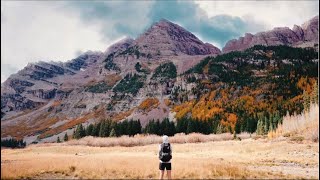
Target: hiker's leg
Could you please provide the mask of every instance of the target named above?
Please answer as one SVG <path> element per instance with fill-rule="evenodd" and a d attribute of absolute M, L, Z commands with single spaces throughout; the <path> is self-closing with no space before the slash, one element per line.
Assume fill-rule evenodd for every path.
<path fill-rule="evenodd" d="M 167 175 L 168 179 L 171 179 L 171 170 L 167 170 Z"/>
<path fill-rule="evenodd" d="M 164 174 L 164 170 L 160 170 L 160 178 L 158 179 L 163 179 Z"/>

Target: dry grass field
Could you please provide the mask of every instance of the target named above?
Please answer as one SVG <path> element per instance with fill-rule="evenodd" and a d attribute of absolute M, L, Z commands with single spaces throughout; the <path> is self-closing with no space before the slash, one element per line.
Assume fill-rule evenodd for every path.
<path fill-rule="evenodd" d="M 204 179 L 208 178 L 259 179 L 265 178 L 270 179 L 319 179 L 319 105 L 312 105 L 309 111 L 300 115 L 286 116 L 280 126 L 266 136 L 260 136 L 245 134 L 237 135 L 242 140 L 234 140 L 231 134 L 205 135 L 199 134 L 178 134 L 170 138 L 173 147 L 172 174 L 174 179 Z M 63 143 L 56 143 L 31 145 L 24 149 L 1 149 L 1 179 L 32 178 L 55 179 L 70 178 L 75 179 L 86 178 L 95 179 L 99 178 L 108 179 L 153 179 L 158 178 L 158 145 L 161 141 L 161 137 L 153 135 L 138 135 L 134 137 L 104 138 L 85 137 L 79 140 L 73 140 Z"/>
<path fill-rule="evenodd" d="M 288 138 L 283 139 L 269 140 L 267 138 L 251 139 L 252 138 L 240 141 L 236 140 L 220 141 L 197 143 L 173 144 L 173 158 L 172 163 L 173 169 L 172 173 L 174 178 L 259 178 L 257 179 L 266 178 L 319 178 L 319 144 L 311 141 L 294 141 Z M 158 173 L 157 144 L 152 144 L 143 146 L 127 147 L 116 146 L 112 147 L 96 147 L 80 145 L 63 144 L 53 144 L 31 145 L 24 149 L 1 149 L 1 179 L 14 178 L 43 178 L 48 179 L 61 178 L 129 178 L 127 179 L 138 178 L 151 179 L 158 178 Z"/>

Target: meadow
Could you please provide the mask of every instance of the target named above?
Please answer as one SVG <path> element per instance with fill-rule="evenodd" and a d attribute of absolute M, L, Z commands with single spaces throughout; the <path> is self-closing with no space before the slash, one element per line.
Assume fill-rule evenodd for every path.
<path fill-rule="evenodd" d="M 208 135 L 196 134 L 178 134 L 170 138 L 173 147 L 172 172 L 172 177 L 176 179 L 192 178 L 193 179 L 220 178 L 243 179 L 281 178 L 300 179 L 319 179 L 319 146 L 318 142 L 319 114 L 319 106 L 311 106 L 310 111 L 300 115 L 288 116 L 284 118 L 283 123 L 278 129 L 268 135 L 260 136 L 253 134 L 240 134 L 235 140 L 232 134 L 212 134 Z M 40 178 L 49 179 L 58 178 L 79 179 L 83 178 L 124 179 L 154 179 L 159 177 L 158 164 L 158 145 L 161 141 L 161 137 L 153 135 L 143 136 L 139 135 L 134 137 L 107 138 L 87 137 L 62 143 L 51 143 L 30 145 L 23 149 L 1 149 L 1 179 L 20 178 Z"/>

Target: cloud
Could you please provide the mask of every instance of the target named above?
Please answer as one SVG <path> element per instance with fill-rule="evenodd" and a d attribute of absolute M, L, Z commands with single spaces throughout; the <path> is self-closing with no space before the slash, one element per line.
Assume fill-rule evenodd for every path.
<path fill-rule="evenodd" d="M 4 82 L 12 73 L 13 72 L 17 72 L 19 69 L 18 68 L 13 66 L 10 64 L 6 64 L 1 62 L 1 82 Z"/>
<path fill-rule="evenodd" d="M 13 73 L 27 65 L 30 62 L 35 62 L 40 60 L 47 61 L 53 60 L 58 61 L 64 61 L 73 59 L 78 51 L 99 50 L 105 50 L 110 42 L 103 42 L 103 37 L 98 31 L 98 25 L 86 26 L 78 19 L 68 15 L 60 10 L 62 3 L 44 2 L 12 2 L 7 1 L 2 2 L 1 15 L 1 50 L 2 54 L 1 59 L 1 65 L 6 65 L 5 69 L 1 68 L 1 81 L 2 83 L 9 73 L 5 73 L 7 67 L 15 67 L 8 69 L 8 72 Z"/>
<path fill-rule="evenodd" d="M 146 16 L 150 9 L 150 5 L 154 2 L 150 1 L 70 1 L 66 3 L 64 7 L 63 6 L 64 11 L 72 11 L 74 16 L 76 16 L 89 26 L 97 24 L 101 27 L 100 32 L 106 39 L 112 38 L 113 40 L 118 38 L 121 36 L 130 36 L 134 37 L 141 33 L 147 25 L 151 23 L 150 18 Z"/>
<path fill-rule="evenodd" d="M 295 24 L 299 25 L 317 15 L 319 11 L 319 1 L 196 1 L 195 3 L 208 14 L 209 17 L 213 17 L 222 14 L 226 14 L 239 17 L 248 22 L 252 21 L 259 22 L 262 24 L 265 24 L 265 28 L 259 28 L 251 27 L 250 31 L 254 33 L 255 32 L 268 29 L 272 29 L 274 27 L 282 27 L 284 26 L 291 27 Z"/>
<path fill-rule="evenodd" d="M 67 3 L 65 9 L 78 12 L 77 16 L 88 25 L 97 24 L 101 25 L 101 32 L 106 39 L 112 37 L 115 39 L 120 36 L 127 35 L 131 36 L 135 38 L 154 23 L 164 18 L 177 23 L 194 33 L 205 41 L 213 42 L 217 46 L 221 48 L 225 43 L 226 41 L 239 36 L 247 31 L 251 26 L 260 27 L 264 26 L 253 21 L 246 21 L 239 17 L 231 16 L 226 14 L 222 14 L 212 17 L 208 17 L 208 15 L 199 5 L 192 1 L 120 1 L 110 1 L 76 2 L 72 1 Z"/>
<path fill-rule="evenodd" d="M 72 59 L 80 53 L 89 50 L 98 50 L 103 51 L 115 41 L 125 36 L 137 37 L 155 22 L 164 18 L 179 24 L 199 37 L 202 41 L 209 42 L 221 48 L 230 39 L 237 38 L 247 32 L 254 33 L 267 30 L 277 26 L 287 26 L 291 27 L 295 24 L 300 24 L 318 14 L 319 1 L 205 1 L 178 1 L 48 1 L 3 1 L 1 8 L 1 48 L 2 54 L 1 63 L 8 67 L 7 73 L 1 73 L 1 82 L 9 73 L 13 73 L 22 68 L 29 62 L 54 60 L 63 61 Z"/>

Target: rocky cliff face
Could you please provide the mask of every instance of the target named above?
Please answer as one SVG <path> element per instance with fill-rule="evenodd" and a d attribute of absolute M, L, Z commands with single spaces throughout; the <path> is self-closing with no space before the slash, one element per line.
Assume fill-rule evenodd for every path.
<path fill-rule="evenodd" d="M 47 103 L 48 100 L 55 98 L 56 93 L 58 89 L 62 88 L 64 83 L 75 83 L 72 77 L 76 77 L 78 75 L 91 64 L 96 62 L 99 57 L 100 57 L 101 53 L 85 53 L 77 58 L 69 61 L 65 63 L 47 62 L 41 62 L 29 64 L 23 69 L 16 74 L 11 75 L 1 86 L 1 111 L 6 113 L 12 111 L 14 112 L 37 107 L 39 105 Z"/>
<path fill-rule="evenodd" d="M 151 119 L 175 116 L 171 113 L 169 98 L 176 97 L 180 102 L 198 95 L 193 93 L 193 89 L 197 88 L 195 82 L 188 84 L 181 74 L 195 65 L 208 56 L 214 57 L 222 52 L 213 45 L 201 41 L 194 35 L 178 25 L 166 20 L 162 20 L 154 24 L 144 33 L 135 40 L 126 38 L 109 47 L 105 52 L 88 52 L 76 58 L 64 63 L 58 62 L 41 62 L 30 64 L 16 74 L 11 75 L 1 86 L 1 137 L 29 137 L 34 139 L 38 137 L 44 141 L 48 141 L 47 137 L 58 134 L 71 133 L 73 128 L 80 123 L 86 124 L 109 118 L 119 122 L 126 118 L 140 119 L 143 126 Z M 302 26 L 295 26 L 292 31 L 288 28 L 277 28 L 269 32 L 261 33 L 257 35 L 247 34 L 238 40 L 232 40 L 234 48 L 239 49 L 245 48 L 261 42 L 269 46 L 270 42 L 275 44 L 292 43 L 309 39 L 316 35 L 317 29 L 313 21 Z M 208 76 L 204 73 L 200 78 Z M 205 71 L 211 70 L 207 66 Z M 184 94 L 189 91 L 189 95 Z"/>
<path fill-rule="evenodd" d="M 254 35 L 248 33 L 243 37 L 238 38 L 240 39 L 235 39 L 228 41 L 222 51 L 225 53 L 232 51 L 242 51 L 246 49 L 255 45 L 266 45 L 268 46 L 277 45 L 304 46 L 309 46 L 313 47 L 314 45 L 318 43 L 318 26 L 319 18 L 320 17 L 316 16 L 302 25 L 303 26 L 294 25 L 293 29 L 286 27 L 275 28 L 272 30 L 258 33 Z"/>
<path fill-rule="evenodd" d="M 197 37 L 180 26 L 164 19 L 163 18 L 160 22 L 156 23 L 149 28 L 146 32 L 136 39 L 135 44 L 141 46 L 142 50 L 148 52 L 152 55 L 157 55 L 160 50 L 162 55 L 177 55 L 181 54 L 194 55 L 200 55 L 217 54 L 221 53 L 219 49 L 208 43 L 204 43 L 197 38 Z"/>
<path fill-rule="evenodd" d="M 58 127 L 61 134 L 61 128 L 72 128 L 68 124 L 91 122 L 99 119 L 108 117 L 116 120 L 120 120 L 129 116 L 133 118 L 141 118 L 144 125 L 148 119 L 150 113 L 141 112 L 134 109 L 141 103 L 150 96 L 161 99 L 163 94 L 167 96 L 176 81 L 175 78 L 169 78 L 171 85 L 151 80 L 155 69 L 162 63 L 173 62 L 172 66 L 180 73 L 190 68 L 206 56 L 215 56 L 220 53 L 219 49 L 208 43 L 203 43 L 194 35 L 178 25 L 165 20 L 161 20 L 153 25 L 136 39 L 126 38 L 112 45 L 104 52 L 87 52 L 76 58 L 66 62 L 40 62 L 30 64 L 16 74 L 11 75 L 1 86 L 1 136 L 5 137 L 9 135 L 20 137 L 34 135 L 40 135 Z M 168 116 L 169 110 L 162 100 L 160 103 L 161 109 L 150 114 Z M 166 114 L 161 110 L 166 109 Z M 18 124 L 24 124 L 23 128 Z M 137 74 L 132 76 L 127 74 Z"/>

